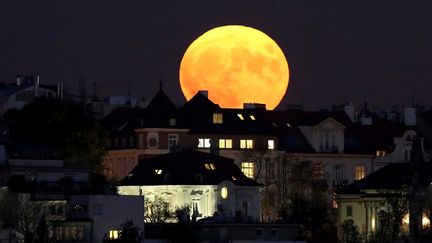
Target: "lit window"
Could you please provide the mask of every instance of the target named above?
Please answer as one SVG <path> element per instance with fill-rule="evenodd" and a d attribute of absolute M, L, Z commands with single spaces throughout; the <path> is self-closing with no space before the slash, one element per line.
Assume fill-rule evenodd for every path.
<path fill-rule="evenodd" d="M 359 180 L 364 178 L 365 176 L 365 166 L 363 165 L 356 165 L 355 168 L 355 180 Z"/>
<path fill-rule="evenodd" d="M 255 116 L 254 115 L 250 115 L 251 120 L 256 120 Z"/>
<path fill-rule="evenodd" d="M 252 162 L 242 162 L 241 165 L 241 170 L 246 176 L 250 178 L 254 178 L 254 163 Z"/>
<path fill-rule="evenodd" d="M 109 233 L 109 238 L 112 239 L 118 239 L 120 231 L 119 233 L 119 230 L 110 230 Z"/>
<path fill-rule="evenodd" d="M 225 187 L 222 187 L 221 192 L 221 196 L 224 200 L 225 199 L 228 197 L 228 191 L 227 187 L 223 186 Z"/>
<path fill-rule="evenodd" d="M 223 114 L 221 113 L 214 113 L 213 116 L 213 123 L 216 124 L 222 124 L 223 122 Z"/>
<path fill-rule="evenodd" d="M 253 140 L 251 139 L 241 139 L 240 142 L 240 148 L 243 149 L 253 149 L 254 145 L 253 147 Z"/>
<path fill-rule="evenodd" d="M 232 180 L 235 181 L 238 179 L 234 176 L 232 176 Z"/>
<path fill-rule="evenodd" d="M 291 128 L 292 127 L 290 123 L 287 122 L 286 125 Z"/>
<path fill-rule="evenodd" d="M 215 170 L 216 169 L 214 164 L 212 163 L 205 163 L 204 165 L 207 170 Z"/>
<path fill-rule="evenodd" d="M 275 149 L 275 141 L 273 140 L 268 140 L 268 149 L 271 150 Z"/>
<path fill-rule="evenodd" d="M 162 171 L 161 169 L 155 169 L 155 173 L 159 175 L 163 172 Z"/>
<path fill-rule="evenodd" d="M 237 114 L 237 116 L 238 116 L 240 120 L 244 120 L 244 118 L 242 114 Z"/>
<path fill-rule="evenodd" d="M 230 149 L 232 148 L 232 139 L 219 139 L 219 148 L 223 148 Z"/>
<path fill-rule="evenodd" d="M 178 145 L 178 134 L 168 134 L 168 142 L 169 148 L 170 148 L 174 147 Z"/>
<path fill-rule="evenodd" d="M 169 123 L 170 121 L 170 126 L 175 126 L 176 124 L 176 119 L 174 118 L 170 118 Z"/>
<path fill-rule="evenodd" d="M 376 153 L 376 157 L 382 157 L 386 155 L 386 151 L 382 150 L 377 150 Z"/>
<path fill-rule="evenodd" d="M 199 141 L 198 146 L 198 148 L 210 148 L 211 144 L 210 142 L 210 138 L 199 138 L 198 141 Z"/>

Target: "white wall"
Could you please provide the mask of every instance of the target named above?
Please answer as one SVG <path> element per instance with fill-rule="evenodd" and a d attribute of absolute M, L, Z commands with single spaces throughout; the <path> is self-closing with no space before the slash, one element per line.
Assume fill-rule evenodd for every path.
<path fill-rule="evenodd" d="M 122 224 L 129 220 L 133 220 L 134 225 L 144 231 L 144 214 L 143 210 L 144 198 L 143 196 L 132 196 L 110 195 L 74 195 L 70 197 L 69 204 L 82 203 L 86 203 L 88 208 L 88 217 L 93 220 L 93 242 L 102 242 L 105 233 L 118 228 Z"/>

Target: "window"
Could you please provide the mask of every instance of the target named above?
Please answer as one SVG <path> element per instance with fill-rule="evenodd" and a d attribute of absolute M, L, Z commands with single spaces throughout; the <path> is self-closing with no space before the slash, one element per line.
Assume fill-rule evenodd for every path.
<path fill-rule="evenodd" d="M 242 162 L 241 165 L 241 170 L 246 176 L 250 178 L 254 178 L 254 163 L 252 162 Z"/>
<path fill-rule="evenodd" d="M 256 119 L 254 115 L 250 115 L 250 119 L 255 121 Z"/>
<path fill-rule="evenodd" d="M 231 149 L 232 147 L 232 139 L 219 139 L 219 148 Z"/>
<path fill-rule="evenodd" d="M 83 226 L 66 226 L 65 229 L 65 239 L 63 240 L 83 240 L 84 238 L 84 230 Z"/>
<path fill-rule="evenodd" d="M 110 230 L 109 233 L 109 238 L 112 239 L 118 239 L 119 235 L 119 230 Z"/>
<path fill-rule="evenodd" d="M 347 205 L 346 208 L 346 216 L 348 217 L 352 217 L 353 210 L 351 205 Z"/>
<path fill-rule="evenodd" d="M 213 124 L 222 124 L 223 122 L 223 114 L 221 113 L 213 113 Z"/>
<path fill-rule="evenodd" d="M 275 141 L 273 140 L 268 140 L 268 149 L 271 150 L 275 149 Z"/>
<path fill-rule="evenodd" d="M 55 227 L 55 239 L 58 240 L 62 240 L 63 238 L 63 228 L 59 226 Z"/>
<path fill-rule="evenodd" d="M 170 148 L 174 147 L 178 145 L 178 134 L 168 134 L 168 144 L 169 148 Z"/>
<path fill-rule="evenodd" d="M 223 186 L 221 189 L 221 196 L 224 200 L 225 199 L 228 197 L 228 190 L 226 186 Z"/>
<path fill-rule="evenodd" d="M 334 178 L 337 182 L 341 182 L 344 179 L 343 166 L 339 165 L 336 165 L 334 168 Z"/>
<path fill-rule="evenodd" d="M 236 115 L 238 116 L 240 120 L 244 120 L 244 119 L 243 115 L 239 113 L 239 114 Z"/>
<path fill-rule="evenodd" d="M 207 170 L 215 170 L 215 167 L 213 163 L 205 163 L 204 165 Z"/>
<path fill-rule="evenodd" d="M 169 122 L 170 124 L 170 126 L 175 126 L 176 124 L 176 119 L 174 118 L 170 118 Z"/>
<path fill-rule="evenodd" d="M 199 138 L 198 141 L 199 141 L 198 146 L 198 148 L 210 148 L 211 144 L 210 142 L 210 138 Z"/>
<path fill-rule="evenodd" d="M 355 168 L 355 180 L 359 180 L 365 177 L 365 166 L 363 165 L 356 165 Z"/>
<path fill-rule="evenodd" d="M 256 229 L 256 239 L 258 240 L 262 240 L 263 238 L 263 229 Z"/>
<path fill-rule="evenodd" d="M 155 173 L 158 175 L 160 175 L 162 173 L 162 169 L 155 169 Z"/>
<path fill-rule="evenodd" d="M 253 149 L 253 140 L 251 139 L 241 139 L 240 142 L 240 148 L 243 149 Z"/>
<path fill-rule="evenodd" d="M 382 150 L 377 150 L 376 153 L 376 157 L 382 157 L 386 155 L 386 151 Z"/>
<path fill-rule="evenodd" d="M 271 234 L 271 240 L 277 240 L 278 238 L 278 230 L 276 229 L 271 229 L 270 236 Z"/>

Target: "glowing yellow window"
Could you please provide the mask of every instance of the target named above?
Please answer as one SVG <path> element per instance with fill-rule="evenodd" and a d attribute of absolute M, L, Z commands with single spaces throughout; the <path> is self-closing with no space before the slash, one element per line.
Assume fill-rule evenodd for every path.
<path fill-rule="evenodd" d="M 364 178 L 365 176 L 365 166 L 363 165 L 356 165 L 355 168 L 355 180 L 360 180 Z"/>
<path fill-rule="evenodd" d="M 250 115 L 251 120 L 256 120 L 255 116 L 254 115 Z"/>
<path fill-rule="evenodd" d="M 382 157 L 386 155 L 386 151 L 382 150 L 377 150 L 376 153 L 376 157 Z"/>
<path fill-rule="evenodd" d="M 159 175 L 163 172 L 162 171 L 161 169 L 155 169 L 155 173 Z"/>
<path fill-rule="evenodd" d="M 209 148 L 211 147 L 210 138 L 199 138 L 198 141 L 198 148 Z"/>
<path fill-rule="evenodd" d="M 239 114 L 236 115 L 238 116 L 240 120 L 244 120 L 244 119 L 243 115 L 239 113 Z"/>
<path fill-rule="evenodd" d="M 253 149 L 254 145 L 253 144 L 253 140 L 251 139 L 241 139 L 240 142 L 240 148 L 243 149 Z"/>
<path fill-rule="evenodd" d="M 205 163 L 204 165 L 207 171 L 208 170 L 215 170 L 216 169 L 214 164 L 212 163 Z"/>
<path fill-rule="evenodd" d="M 223 148 L 230 149 L 232 148 L 232 139 L 219 139 L 219 148 Z"/>
<path fill-rule="evenodd" d="M 110 230 L 109 233 L 109 238 L 112 239 L 118 239 L 119 237 L 119 235 L 120 231 L 118 230 Z"/>
<path fill-rule="evenodd" d="M 273 140 L 268 140 L 268 149 L 271 150 L 275 149 L 275 141 Z"/>
<path fill-rule="evenodd" d="M 213 113 L 213 123 L 216 124 L 222 124 L 223 122 L 223 114 L 221 113 Z"/>
<path fill-rule="evenodd" d="M 242 162 L 241 165 L 241 170 L 246 176 L 250 178 L 254 178 L 254 163 L 252 162 Z"/>

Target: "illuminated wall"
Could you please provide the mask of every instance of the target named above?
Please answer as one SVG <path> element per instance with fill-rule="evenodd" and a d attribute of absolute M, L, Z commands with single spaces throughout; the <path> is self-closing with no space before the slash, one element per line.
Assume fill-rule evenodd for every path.
<path fill-rule="evenodd" d="M 163 185 L 141 186 L 119 186 L 118 189 L 119 194 L 126 195 L 144 195 L 146 200 L 154 201 L 157 198 L 162 198 L 165 202 L 169 203 L 170 210 L 173 211 L 177 208 L 188 204 L 191 208 L 191 214 L 193 209 L 197 210 L 197 219 L 199 219 L 213 216 L 215 212 L 222 216 L 230 218 L 236 217 L 236 211 L 245 220 L 259 221 L 260 210 L 259 187 L 237 186 L 227 180 L 217 185 Z"/>

